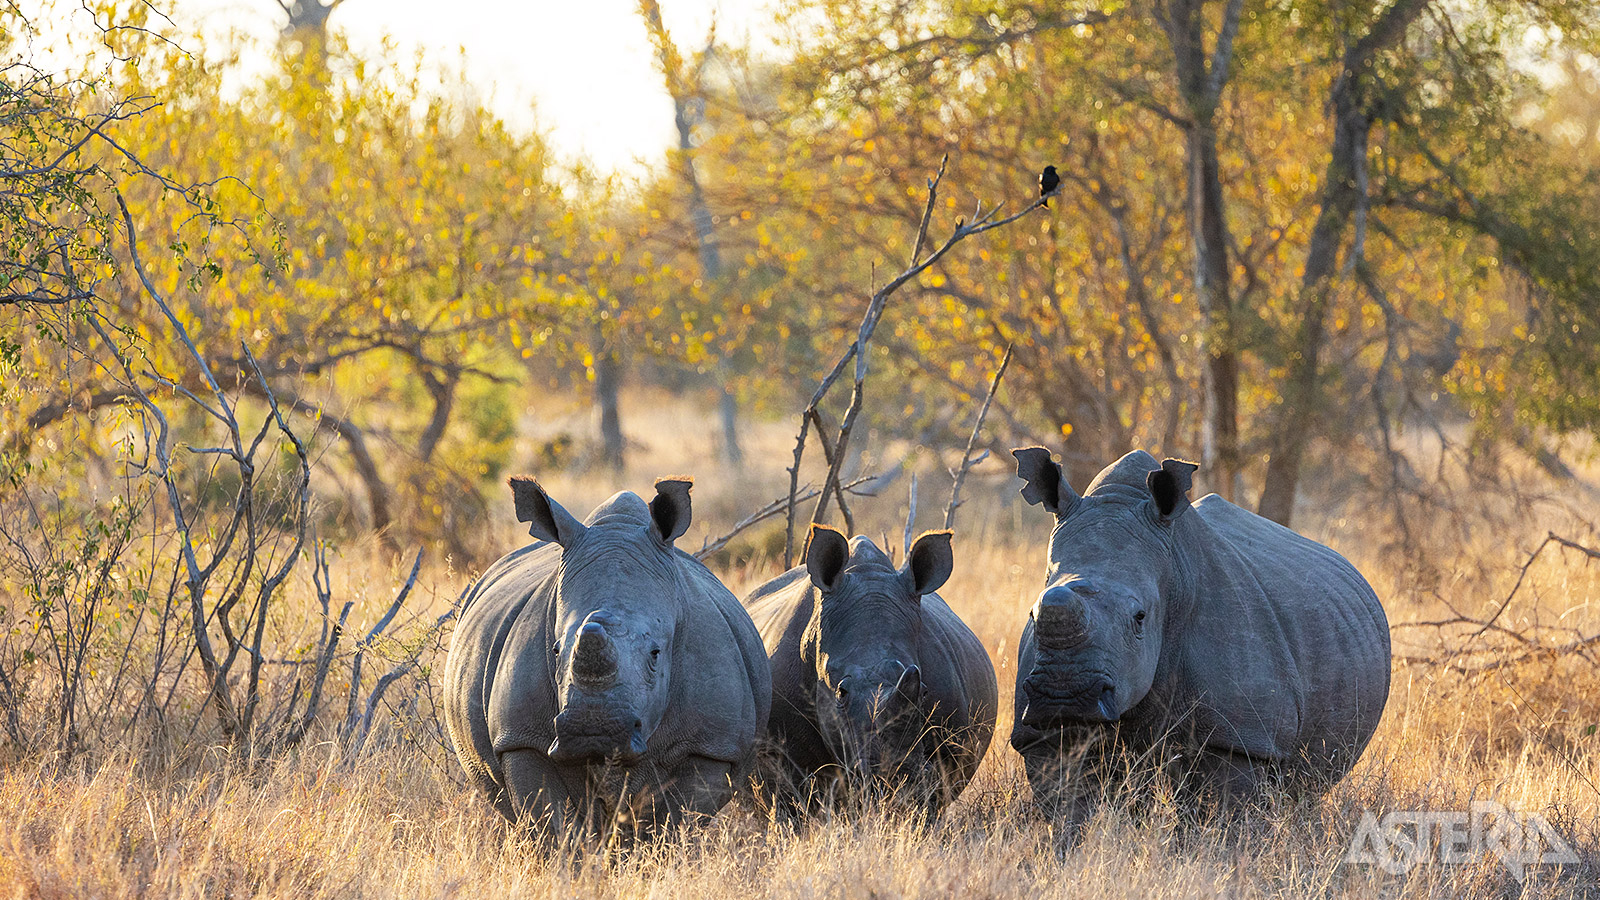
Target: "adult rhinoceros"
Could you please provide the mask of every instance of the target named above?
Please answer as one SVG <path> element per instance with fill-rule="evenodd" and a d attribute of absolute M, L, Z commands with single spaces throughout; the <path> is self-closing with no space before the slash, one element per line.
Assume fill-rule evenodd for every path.
<path fill-rule="evenodd" d="M 755 743 L 765 724 L 770 702 L 770 679 L 759 634 L 738 601 L 704 566 L 672 545 L 690 524 L 689 481 L 661 480 L 649 505 L 631 492 L 619 492 L 580 523 L 529 477 L 510 480 L 518 517 L 540 541 L 516 551 L 493 564 L 470 590 L 446 663 L 445 702 L 449 731 L 464 768 L 505 818 L 558 832 L 567 824 L 586 822 L 593 830 L 616 824 L 626 835 L 718 811 L 753 768 Z"/>
<path fill-rule="evenodd" d="M 1196 465 L 1134 451 L 1102 471 L 1084 496 L 1078 497 L 1044 448 L 1014 450 L 1024 499 L 1055 515 L 1045 587 L 1030 614 L 1019 645 L 1012 745 L 1023 755 L 1035 795 L 1047 809 L 1079 822 L 1091 809 L 1112 750 L 1140 765 L 1167 765 L 1188 789 L 1221 799 L 1249 797 L 1271 782 L 1292 789 L 1329 785 L 1351 769 L 1378 725 L 1389 691 L 1390 645 L 1386 616 L 1374 592 L 1353 566 L 1334 551 L 1211 494 L 1191 506 L 1187 494 Z"/>
<path fill-rule="evenodd" d="M 763 636 L 771 664 L 773 700 L 761 777 L 771 792 L 790 810 L 822 797 L 825 788 L 873 781 L 893 787 L 932 815 L 958 795 L 972 777 L 992 738 L 998 703 L 994 669 L 981 642 L 935 592 L 953 572 L 950 532 L 926 532 L 911 548 L 905 565 L 898 569 L 868 537 L 849 539 L 832 528 L 813 526 L 803 564 L 757 588 L 745 601 Z"/>

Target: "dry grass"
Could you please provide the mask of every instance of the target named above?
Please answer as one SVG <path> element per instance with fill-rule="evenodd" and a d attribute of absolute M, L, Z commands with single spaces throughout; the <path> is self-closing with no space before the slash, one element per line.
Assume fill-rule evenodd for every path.
<path fill-rule="evenodd" d="M 1600 672 L 1585 661 L 1553 660 L 1468 680 L 1435 667 L 1397 666 L 1391 703 L 1371 748 L 1352 774 L 1320 801 L 1271 807 L 1235 825 L 1183 822 L 1168 808 L 1107 807 L 1070 848 L 1031 812 L 1018 758 L 1006 744 L 1008 711 L 977 781 L 931 831 L 891 810 L 878 810 L 795 829 L 769 823 L 749 804 L 735 804 L 706 829 L 617 858 L 552 861 L 529 850 L 463 782 L 453 760 L 397 726 L 388 742 L 360 761 L 344 760 L 328 734 L 284 758 L 246 766 L 221 749 L 172 757 L 120 755 L 61 766 L 20 762 L 0 774 L 0 894 L 23 897 L 218 896 L 307 897 L 397 896 L 902 897 L 1600 897 L 1600 755 L 1590 726 L 1600 720 Z M 1344 862 L 1364 810 L 1459 809 L 1484 798 L 1546 816 L 1583 857 L 1580 865 L 1532 869 L 1522 883 L 1488 853 L 1462 865 L 1425 862 L 1402 876 Z M 681 405 L 638 401 L 630 425 L 653 440 L 633 453 L 651 464 L 619 478 L 554 474 L 544 479 L 553 494 L 580 515 L 619 486 L 644 492 L 654 474 L 697 473 L 696 527 L 681 543 L 690 549 L 778 489 L 794 436 L 787 421 L 756 429 L 748 440 L 749 475 L 714 476 L 705 423 Z M 997 462 L 968 487 L 973 499 L 958 526 L 958 570 L 943 594 L 986 641 L 1009 699 L 1015 638 L 1042 571 L 1045 524 L 1017 503 Z M 1521 616 L 1552 616 L 1592 631 L 1600 622 L 1600 570 L 1556 557 L 1538 569 Z M 1364 558 L 1360 532 L 1316 521 L 1305 527 L 1356 559 L 1378 587 L 1394 622 L 1426 618 L 1438 601 L 1398 581 L 1391 561 Z M 726 579 L 740 593 L 777 571 L 771 530 L 744 539 Z M 899 540 L 905 500 L 864 501 L 858 529 Z M 389 565 L 360 567 L 347 559 L 344 588 L 383 602 L 394 581 Z M 941 518 L 945 484 L 925 481 L 918 524 L 933 528 Z M 432 604 L 441 609 L 465 577 L 441 570 L 432 574 Z M 1506 585 L 1493 583 L 1463 602 L 1479 611 L 1502 596 Z M 517 541 L 508 512 L 497 525 L 508 548 Z M 1476 558 L 1503 549 L 1483 545 L 1462 549 Z"/>

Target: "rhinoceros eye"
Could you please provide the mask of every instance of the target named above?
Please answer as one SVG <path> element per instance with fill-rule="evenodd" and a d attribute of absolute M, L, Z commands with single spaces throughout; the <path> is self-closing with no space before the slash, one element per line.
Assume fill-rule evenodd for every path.
<path fill-rule="evenodd" d="M 1146 611 L 1140 610 L 1134 614 L 1134 631 L 1135 635 L 1141 635 L 1146 617 Z"/>
<path fill-rule="evenodd" d="M 552 646 L 551 653 L 555 656 L 559 656 L 561 652 L 561 645 L 560 641 L 556 641 Z"/>

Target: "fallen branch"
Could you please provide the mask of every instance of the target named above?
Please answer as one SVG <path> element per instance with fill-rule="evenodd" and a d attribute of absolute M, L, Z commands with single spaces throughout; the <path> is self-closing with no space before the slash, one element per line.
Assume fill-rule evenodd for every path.
<path fill-rule="evenodd" d="M 1451 615 L 1440 619 L 1396 623 L 1391 631 L 1421 628 L 1445 629 L 1454 626 L 1471 627 L 1471 631 L 1458 646 L 1443 648 L 1440 653 L 1429 655 L 1396 655 L 1395 659 L 1400 662 L 1443 666 L 1471 677 L 1514 666 L 1538 657 L 1558 657 L 1579 653 L 1600 666 L 1586 651 L 1600 645 L 1600 634 L 1586 635 L 1576 630 L 1535 626 L 1519 630 L 1501 624 L 1501 620 L 1525 584 L 1529 571 L 1545 550 L 1552 545 L 1578 551 L 1590 560 L 1600 560 L 1600 551 L 1547 531 L 1546 536 L 1521 565 L 1513 586 L 1488 617 L 1482 618 L 1464 614 L 1445 601 Z M 1471 646 L 1481 637 L 1492 632 L 1513 643 L 1478 647 Z M 1570 635 L 1570 639 L 1557 643 L 1551 643 L 1562 634 Z"/>

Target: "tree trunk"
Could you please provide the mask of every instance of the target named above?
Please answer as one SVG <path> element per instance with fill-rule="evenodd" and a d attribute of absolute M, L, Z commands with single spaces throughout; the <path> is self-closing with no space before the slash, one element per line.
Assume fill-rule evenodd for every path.
<path fill-rule="evenodd" d="M 645 0 L 640 5 L 640 12 L 656 46 L 658 62 L 674 107 L 674 122 L 678 137 L 678 157 L 679 173 L 687 191 L 690 216 L 696 237 L 699 260 L 708 294 L 715 303 L 725 287 L 722 282 L 723 268 L 714 220 L 696 171 L 693 129 L 701 115 L 695 106 L 704 104 L 700 75 L 714 48 L 714 34 L 692 68 L 687 65 L 666 30 L 657 0 Z M 724 461 L 734 467 L 742 466 L 743 459 L 738 438 L 738 400 L 728 386 L 728 353 L 725 347 L 713 347 L 718 363 L 714 369 L 719 397 L 719 414 L 723 435 Z"/>
<path fill-rule="evenodd" d="M 1326 339 L 1325 317 L 1332 293 L 1338 246 L 1356 199 L 1352 161 L 1359 152 L 1361 166 L 1365 164 L 1366 120 L 1358 115 L 1360 126 L 1342 116 L 1336 128 L 1335 151 L 1326 173 L 1323 203 L 1309 245 L 1301 289 L 1305 312 L 1296 334 L 1288 375 L 1283 388 L 1258 514 L 1288 527 L 1291 523 L 1301 465 L 1321 411 L 1319 371 L 1321 351 Z"/>
<path fill-rule="evenodd" d="M 1240 467 L 1237 416 L 1239 365 L 1232 324 L 1234 312 L 1231 294 L 1228 233 L 1217 146 L 1216 115 L 1228 77 L 1243 4 L 1241 0 L 1226 0 L 1212 50 L 1206 51 L 1206 0 L 1168 0 L 1156 12 L 1173 54 L 1173 74 L 1187 114 L 1185 124 L 1188 209 L 1188 222 L 1194 254 L 1194 279 L 1204 325 L 1198 347 L 1202 355 L 1202 472 L 1211 489 L 1230 501 L 1235 495 Z"/>
<path fill-rule="evenodd" d="M 1195 280 L 1204 323 L 1199 348 L 1203 356 L 1202 377 L 1203 405 L 1202 438 L 1202 459 L 1211 488 L 1226 499 L 1233 500 L 1238 483 L 1239 463 L 1237 405 L 1239 363 L 1233 335 L 1227 236 L 1215 130 L 1210 123 L 1198 123 L 1190 128 L 1187 143 L 1191 205 L 1191 235 L 1195 250 Z"/>
<path fill-rule="evenodd" d="M 363 484 L 368 498 L 371 516 L 371 526 L 385 549 L 393 553 L 402 552 L 398 541 L 392 532 L 393 516 L 391 509 L 392 497 L 368 445 L 362 428 L 350 420 L 333 413 L 320 404 L 311 402 L 278 387 L 275 392 L 280 400 L 296 411 L 314 418 L 319 428 L 332 432 L 343 440 L 351 462 Z M 254 396 L 266 397 L 256 379 L 240 379 L 244 391 Z"/>
<path fill-rule="evenodd" d="M 1351 218 L 1364 212 L 1369 136 L 1374 120 L 1362 99 L 1375 54 L 1399 42 L 1408 26 L 1428 4 L 1429 0 L 1398 0 L 1376 19 L 1367 35 L 1348 47 L 1342 73 L 1333 85 L 1331 100 L 1335 127 L 1331 157 L 1325 173 L 1319 212 L 1308 247 L 1301 287 L 1303 316 L 1292 348 L 1289 371 L 1274 420 L 1274 434 L 1258 514 L 1289 527 L 1304 456 L 1320 414 L 1320 355 L 1326 340 L 1326 317 L 1338 268 L 1338 251 Z M 1359 221 L 1350 256 L 1350 267 L 1361 265 L 1364 222 Z"/>
<path fill-rule="evenodd" d="M 459 375 L 451 371 L 441 378 L 424 369 L 419 375 L 435 406 L 428 424 L 419 438 L 417 452 L 418 459 L 425 464 L 430 462 L 447 428 L 453 409 Z"/>
<path fill-rule="evenodd" d="M 739 441 L 737 424 L 738 410 L 737 397 L 724 386 L 719 389 L 720 393 L 719 404 L 719 414 L 722 430 L 725 461 L 735 468 L 742 468 L 743 456 Z"/>
<path fill-rule="evenodd" d="M 599 410 L 603 461 L 612 471 L 621 472 L 625 463 L 624 437 L 621 429 L 618 397 L 621 377 L 621 362 L 616 349 L 602 346 L 596 353 L 594 386 L 596 406 Z"/>

